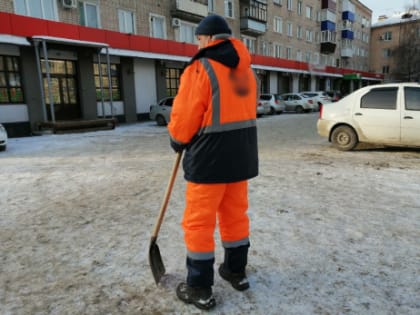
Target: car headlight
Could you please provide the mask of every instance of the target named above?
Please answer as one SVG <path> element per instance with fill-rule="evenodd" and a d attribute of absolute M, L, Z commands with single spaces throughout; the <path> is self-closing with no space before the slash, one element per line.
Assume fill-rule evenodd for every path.
<path fill-rule="evenodd" d="M 5 127 L 4 129 L 3 125 L 0 125 L 0 131 L 2 132 L 6 132 Z"/>

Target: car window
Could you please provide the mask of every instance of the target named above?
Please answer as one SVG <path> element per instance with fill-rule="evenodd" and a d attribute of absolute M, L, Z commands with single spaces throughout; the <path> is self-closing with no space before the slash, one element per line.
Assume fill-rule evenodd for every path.
<path fill-rule="evenodd" d="M 169 98 L 165 100 L 164 105 L 168 106 L 172 106 L 174 98 L 173 100 L 173 98 Z"/>
<path fill-rule="evenodd" d="M 363 96 L 361 99 L 360 107 L 362 108 L 381 109 L 385 109 L 389 110 L 396 109 L 396 103 L 398 87 L 392 88 L 375 88 Z"/>
<path fill-rule="evenodd" d="M 271 95 L 262 95 L 261 94 L 260 99 L 265 100 L 270 100 L 271 99 Z"/>
<path fill-rule="evenodd" d="M 317 96 L 317 94 L 315 93 L 304 93 L 305 96 L 312 97 Z"/>
<path fill-rule="evenodd" d="M 283 100 L 282 96 L 278 95 L 275 95 L 275 99 L 278 100 Z"/>
<path fill-rule="evenodd" d="M 414 87 L 406 87 L 404 88 L 405 100 L 405 109 L 410 110 L 420 111 L 420 88 Z"/>

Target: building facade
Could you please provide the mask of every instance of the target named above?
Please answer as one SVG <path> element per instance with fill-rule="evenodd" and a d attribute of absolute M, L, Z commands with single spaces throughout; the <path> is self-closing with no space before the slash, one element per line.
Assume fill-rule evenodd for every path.
<path fill-rule="evenodd" d="M 390 17 L 381 16 L 378 22 L 372 24 L 371 55 L 371 70 L 384 75 L 384 82 L 407 81 L 415 81 L 420 82 L 420 10 L 413 10 Z"/>
<path fill-rule="evenodd" d="M 358 1 L 310 0 L 141 0 L 91 0 L 87 1 L 69 0 L 5 0 L 0 3 L 0 122 L 6 126 L 10 136 L 26 136 L 39 129 L 39 122 L 95 119 L 102 117 L 115 117 L 121 122 L 132 122 L 148 118 L 149 106 L 164 97 L 176 94 L 182 70 L 197 49 L 194 35 L 195 27 L 202 18 L 212 13 L 225 16 L 235 36 L 245 43 L 252 55 L 252 64 L 261 82 L 261 92 L 282 93 L 306 90 L 340 90 L 346 93 L 365 85 L 380 82 L 384 76 L 368 70 L 371 11 Z"/>

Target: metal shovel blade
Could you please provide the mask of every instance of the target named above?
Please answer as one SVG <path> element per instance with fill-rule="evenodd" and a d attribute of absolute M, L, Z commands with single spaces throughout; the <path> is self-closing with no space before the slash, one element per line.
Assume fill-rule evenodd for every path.
<path fill-rule="evenodd" d="M 152 237 L 150 244 L 149 251 L 149 262 L 156 285 L 157 284 L 158 284 L 160 280 L 165 273 L 165 267 L 163 263 L 159 248 L 156 242 L 156 237 Z"/>

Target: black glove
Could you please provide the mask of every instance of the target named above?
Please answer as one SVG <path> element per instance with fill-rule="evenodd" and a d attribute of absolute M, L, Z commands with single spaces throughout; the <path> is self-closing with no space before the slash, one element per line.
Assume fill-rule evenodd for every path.
<path fill-rule="evenodd" d="M 170 139 L 170 144 L 173 150 L 177 153 L 181 152 L 185 149 L 186 145 L 185 144 L 181 144 L 177 142 L 172 139 Z"/>

